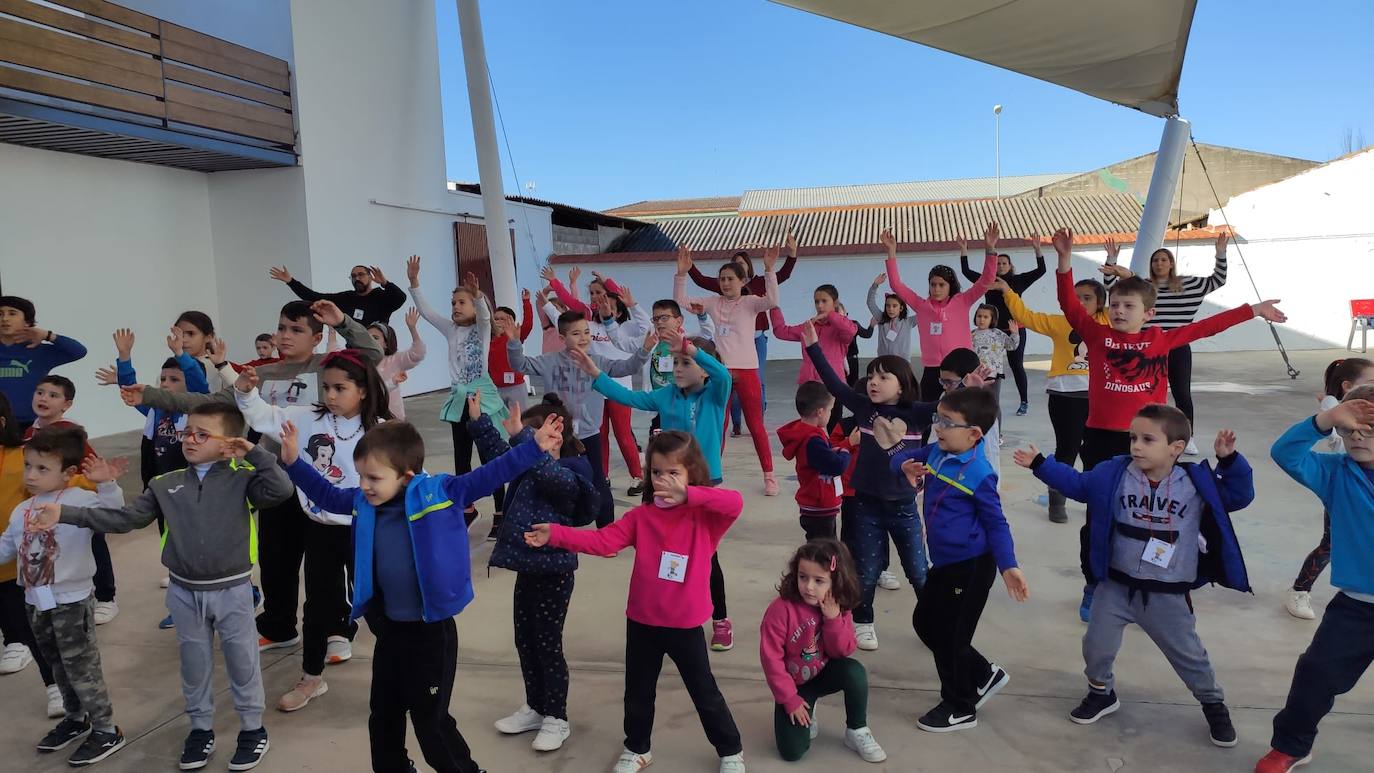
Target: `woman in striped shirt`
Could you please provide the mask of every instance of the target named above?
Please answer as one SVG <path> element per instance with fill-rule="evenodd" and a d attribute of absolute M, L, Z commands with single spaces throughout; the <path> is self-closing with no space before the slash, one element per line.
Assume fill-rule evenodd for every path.
<path fill-rule="evenodd" d="M 1175 255 L 1168 249 L 1161 248 L 1152 253 L 1150 261 L 1150 277 L 1158 292 L 1154 318 L 1147 324 L 1168 330 L 1192 323 L 1205 296 L 1223 286 L 1227 276 L 1226 248 L 1228 237 L 1224 232 L 1217 237 L 1214 270 L 1210 276 L 1177 276 Z M 1167 363 L 1169 388 L 1177 407 L 1185 414 L 1191 424 L 1195 418 L 1191 390 L 1192 352 L 1189 345 L 1170 350 Z M 1116 265 L 1119 249 L 1115 241 L 1109 238 L 1106 243 L 1107 259 L 1102 271 L 1106 275 L 1105 284 L 1109 290 L 1118 278 L 1131 276 L 1129 269 Z M 1198 449 L 1190 438 L 1185 454 L 1198 455 Z"/>

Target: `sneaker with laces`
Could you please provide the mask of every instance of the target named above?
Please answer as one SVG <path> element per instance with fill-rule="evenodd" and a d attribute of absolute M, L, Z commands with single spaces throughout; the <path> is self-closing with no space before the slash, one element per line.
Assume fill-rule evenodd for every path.
<path fill-rule="evenodd" d="M 1077 707 L 1071 711 L 1070 718 L 1073 722 L 1084 725 L 1094 723 L 1100 719 L 1119 710 L 1120 704 L 1114 690 L 1107 691 L 1091 689 Z"/>
<path fill-rule="evenodd" d="M 872 623 L 855 623 L 855 632 L 858 648 L 867 651 L 873 651 L 878 649 L 878 639 L 876 634 L 875 625 Z"/>
<path fill-rule="evenodd" d="M 844 739 L 845 746 L 854 751 L 866 762 L 875 763 L 884 762 L 887 758 L 887 754 L 874 738 L 871 731 L 867 726 L 858 730 L 846 728 Z"/>
<path fill-rule="evenodd" d="M 93 614 L 95 625 L 104 625 L 112 621 L 119 613 L 119 608 L 116 602 L 112 600 L 107 602 L 101 602 L 97 601 L 94 606 Z"/>
<path fill-rule="evenodd" d="M 169 614 L 160 621 L 157 626 L 159 630 L 164 630 L 173 629 L 175 625 L 171 614 Z"/>
<path fill-rule="evenodd" d="M 533 750 L 543 752 L 558 750 L 570 735 L 570 726 L 567 720 L 550 716 L 543 718 L 539 731 L 532 743 Z"/>
<path fill-rule="evenodd" d="M 515 713 L 499 720 L 494 723 L 497 730 L 504 734 L 519 734 L 541 729 L 545 717 L 527 705 L 522 705 Z"/>
<path fill-rule="evenodd" d="M 113 754 L 125 744 L 125 738 L 121 730 L 117 726 L 113 732 L 92 731 L 72 755 L 68 759 L 68 764 L 73 767 L 79 767 L 98 763 Z"/>
<path fill-rule="evenodd" d="M 301 641 L 301 637 L 299 634 L 289 639 L 280 641 L 276 641 L 263 637 L 259 637 L 259 648 L 260 652 L 274 649 L 289 648 L 298 645 Z"/>
<path fill-rule="evenodd" d="M 1010 681 L 1008 673 L 996 664 L 992 662 L 990 678 L 977 689 L 978 699 L 975 705 L 975 710 L 979 710 L 990 698 L 1006 686 Z"/>
<path fill-rule="evenodd" d="M 971 729 L 977 726 L 976 713 L 971 712 L 966 714 L 956 712 L 943 701 L 916 721 L 919 728 L 928 732 L 941 733 Z"/>
<path fill-rule="evenodd" d="M 492 524 L 486 536 L 486 541 L 490 542 L 497 541 L 499 536 L 504 516 L 500 511 L 493 513 Z"/>
<path fill-rule="evenodd" d="M 1271 749 L 1271 751 L 1258 761 L 1254 769 L 1254 773 L 1287 773 L 1295 768 L 1305 765 L 1313 759 L 1311 754 L 1299 758 L 1286 754 L 1275 749 Z"/>
<path fill-rule="evenodd" d="M 36 748 L 40 752 L 54 752 L 62 749 L 83 736 L 91 730 L 90 722 L 86 718 L 76 719 L 70 716 L 65 716 L 54 729 L 50 731 L 41 739 Z"/>
<path fill-rule="evenodd" d="M 337 665 L 346 662 L 352 658 L 351 642 L 345 636 L 336 636 L 327 637 L 326 656 L 325 661 L 327 665 Z"/>
<path fill-rule="evenodd" d="M 888 590 L 897 590 L 902 587 L 900 582 L 896 575 L 887 570 L 883 570 L 880 574 L 877 583 L 879 587 Z"/>
<path fill-rule="evenodd" d="M 624 748 L 613 768 L 611 773 L 636 773 L 652 764 L 653 759 L 650 751 L 640 754 Z"/>
<path fill-rule="evenodd" d="M 1028 403 L 1023 401 L 1020 404 L 1016 412 L 1016 416 L 1024 416 L 1028 414 Z"/>
<path fill-rule="evenodd" d="M 182 754 L 179 761 L 179 769 L 184 770 L 193 770 L 202 768 L 206 766 L 215 748 L 215 738 L 213 730 L 192 729 L 188 735 L 184 743 Z"/>
<path fill-rule="evenodd" d="M 47 686 L 46 690 L 47 694 L 47 701 L 46 714 L 48 718 L 61 718 L 66 715 L 65 706 L 65 701 L 58 686 L 56 684 Z"/>
<path fill-rule="evenodd" d="M 0 657 L 0 674 L 12 674 L 21 671 L 33 662 L 32 653 L 24 643 L 14 642 L 4 647 L 3 653 Z"/>
<path fill-rule="evenodd" d="M 1209 726 L 1210 738 L 1213 744 L 1219 747 L 1228 748 L 1236 746 L 1238 742 L 1238 736 L 1230 717 L 1228 707 L 1222 702 L 1202 703 L 1202 710 Z"/>
<path fill-rule="evenodd" d="M 235 753 L 227 766 L 229 771 L 241 771 L 253 769 L 260 763 L 270 747 L 267 731 L 261 727 L 255 730 L 241 730 L 238 734 Z"/>
<path fill-rule="evenodd" d="M 251 585 L 251 589 L 254 609 L 255 613 L 259 613 L 262 609 L 263 601 L 262 593 L 257 585 Z"/>
<path fill-rule="evenodd" d="M 645 481 L 641 479 L 635 481 L 627 490 L 627 495 L 631 497 L 641 497 L 643 494 L 645 486 Z"/>
<path fill-rule="evenodd" d="M 1184 453 L 1185 455 L 1196 456 L 1200 454 L 1200 452 L 1194 440 L 1190 438 L 1186 446 Z"/>
<path fill-rule="evenodd" d="M 727 618 L 722 620 L 714 620 L 712 623 L 713 630 L 710 645 L 711 650 L 719 652 L 727 651 L 733 648 L 733 630 L 731 621 Z"/>
<path fill-rule="evenodd" d="M 778 482 L 772 471 L 764 474 L 764 490 L 765 496 L 777 496 L 780 490 Z"/>
<path fill-rule="evenodd" d="M 1313 620 L 1316 616 L 1311 604 L 1311 592 L 1290 589 L 1286 592 L 1284 606 L 1288 613 L 1295 618 L 1307 620 Z M 0 665 L 0 673 L 3 673 L 3 667 Z"/>
<path fill-rule="evenodd" d="M 1090 623 L 1092 601 L 1095 589 L 1095 585 L 1085 585 L 1079 609 L 1080 620 L 1084 623 Z"/>
<path fill-rule="evenodd" d="M 282 695 L 277 704 L 277 709 L 284 712 L 294 712 L 306 706 L 311 700 L 324 694 L 328 691 L 328 686 L 321 676 L 311 676 L 303 675 L 293 689 Z"/>
<path fill-rule="evenodd" d="M 719 773 L 746 773 L 746 769 L 742 754 L 740 753 L 720 758 Z"/>

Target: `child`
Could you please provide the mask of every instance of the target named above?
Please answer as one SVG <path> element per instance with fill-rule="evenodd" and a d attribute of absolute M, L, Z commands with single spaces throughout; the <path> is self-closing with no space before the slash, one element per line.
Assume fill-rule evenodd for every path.
<path fill-rule="evenodd" d="M 563 343 L 556 324 L 558 317 L 568 309 L 556 297 L 551 300 L 548 296 L 549 289 L 541 289 L 538 294 L 538 304 L 536 308 L 542 328 L 541 352 L 545 354 L 551 354 L 563 349 Z"/>
<path fill-rule="evenodd" d="M 974 315 L 974 328 L 971 332 L 972 348 L 977 354 L 982 365 L 988 369 L 992 375 L 990 387 L 995 397 L 1000 398 L 1000 387 L 1008 367 L 1008 352 L 1015 350 L 1019 335 L 1019 329 L 1015 322 L 1011 322 L 1011 333 L 1005 332 L 997 327 L 999 319 L 997 309 L 992 305 L 985 303 L 978 306 Z"/>
<path fill-rule="evenodd" d="M 924 371 L 920 380 L 921 399 L 931 402 L 937 400 L 941 392 L 939 382 L 939 364 L 949 350 L 956 348 L 973 348 L 968 326 L 969 310 L 985 292 L 995 278 L 997 259 L 995 250 L 999 232 L 997 223 L 991 222 L 985 232 L 986 257 L 983 272 L 973 286 L 961 293 L 959 281 L 953 269 L 944 265 L 937 265 L 929 272 L 929 296 L 922 297 L 901 282 L 897 261 L 897 243 L 891 229 L 884 229 L 879 239 L 887 250 L 886 273 L 894 292 L 915 311 L 919 326 L 920 348 Z"/>
<path fill-rule="evenodd" d="M 218 636 L 241 729 L 229 769 L 246 770 L 256 767 L 270 746 L 263 722 L 264 696 L 254 615 L 251 573 L 257 557 L 255 511 L 278 504 L 292 495 L 292 484 L 269 452 L 244 440 L 245 423 L 242 414 L 232 406 L 215 402 L 198 406 L 187 416 L 182 448 L 187 467 L 152 478 L 145 491 L 129 506 L 92 508 L 71 504 L 42 506 L 37 518 L 40 529 L 63 523 L 104 533 L 125 533 L 165 519 L 160 560 L 171 575 L 166 602 L 174 621 L 181 655 L 180 668 L 183 694 L 192 728 L 184 744 L 179 766 L 184 770 L 204 767 L 215 749 L 213 696 L 214 638 Z"/>
<path fill-rule="evenodd" d="M 911 356 L 911 332 L 917 321 L 916 317 L 910 315 L 909 308 L 899 295 L 892 293 L 885 294 L 883 306 L 880 308 L 877 302 L 878 289 L 887 281 L 887 273 L 880 273 L 874 280 L 868 291 L 867 303 L 875 321 L 875 331 L 877 335 L 877 356 L 892 354 L 908 360 Z"/>
<path fill-rule="evenodd" d="M 867 725 L 868 678 L 864 666 L 852 657 L 857 647 L 850 613 L 861 595 L 848 549 L 832 538 L 817 538 L 797 549 L 778 587 L 779 596 L 770 603 L 760 626 L 760 661 L 775 702 L 774 721 L 775 742 L 784 761 L 800 761 L 819 732 L 815 709 L 818 698 L 843 691 L 846 711 L 845 746 L 873 764 L 888 758 Z"/>
<path fill-rule="evenodd" d="M 521 410 L 527 407 L 529 398 L 528 385 L 523 373 L 511 367 L 507 351 L 508 338 L 517 333 L 516 315 L 513 309 L 501 305 L 492 313 L 492 339 L 488 355 L 487 368 L 488 372 L 497 385 L 497 390 L 502 403 Z M 505 486 L 500 486 L 493 493 L 494 512 L 491 526 L 487 535 L 487 541 L 495 541 L 501 531 L 505 508 Z M 522 343 L 527 340 L 532 329 L 534 317 L 528 290 L 522 290 L 523 319 L 518 328 L 519 339 Z"/>
<path fill-rule="evenodd" d="M 949 352 L 941 362 L 940 383 L 945 394 L 968 387 L 982 389 L 993 394 L 996 404 L 995 380 L 991 378 L 991 371 L 982 364 L 980 358 L 972 350 L 959 348 Z M 982 450 L 1000 484 L 1000 408 L 999 415 L 983 435 Z"/>
<path fill-rule="evenodd" d="M 810 319 L 817 332 L 822 352 L 833 371 L 847 376 L 851 375 L 847 363 L 847 351 L 856 334 L 856 325 L 844 315 L 836 311 L 838 292 L 834 285 L 824 284 L 816 288 L 812 300 L 817 314 Z M 802 341 L 802 325 L 788 325 L 779 308 L 775 307 L 769 311 L 770 319 L 775 335 L 779 340 Z M 798 384 L 820 380 L 815 367 L 803 356 L 797 379 Z"/>
<path fill-rule="evenodd" d="M 650 354 L 648 373 L 649 391 L 660 389 L 675 383 L 674 370 L 675 359 L 673 347 L 664 335 L 673 331 L 681 331 L 685 336 L 685 323 L 682 309 L 678 303 L 671 299 L 660 299 L 653 304 L 651 319 L 660 341 Z M 714 324 L 705 312 L 704 307 L 696 306 L 701 312 L 696 314 L 701 338 L 710 341 L 714 341 Z M 661 418 L 656 415 L 651 422 L 651 432 L 661 430 Z"/>
<path fill-rule="evenodd" d="M 913 486 L 924 479 L 923 513 L 932 563 L 913 615 L 913 625 L 919 638 L 931 650 L 941 684 L 941 702 L 918 720 L 917 727 L 930 732 L 948 732 L 975 728 L 977 711 L 1010 681 L 1006 671 L 988 660 L 973 647 L 972 640 L 996 574 L 1000 573 L 1011 597 L 1023 603 L 1030 593 L 1024 576 L 1017 565 L 1011 533 L 1002 511 L 995 474 L 978 448 L 997 415 L 997 405 L 990 392 L 978 388 L 946 392 L 939 402 L 935 425 L 938 443 L 905 450 L 891 459 L 890 470 L 902 473 Z"/>
<path fill-rule="evenodd" d="M 840 511 L 840 494 L 843 489 L 842 476 L 849 465 L 850 452 L 832 449 L 826 430 L 835 401 L 824 385 L 813 380 L 798 385 L 795 402 L 799 418 L 779 428 L 777 433 L 782 444 L 782 454 L 785 459 L 796 460 L 798 487 L 795 497 L 800 511 L 799 522 L 807 540 L 836 537 L 835 520 Z"/>
<path fill-rule="evenodd" d="M 1017 273 L 1010 255 L 1001 252 L 997 256 L 997 275 L 993 287 L 985 294 L 985 302 L 993 307 L 997 314 L 997 327 L 1007 333 L 1014 339 L 1013 345 L 1007 352 L 1008 365 L 1015 381 L 1020 401 L 1016 415 L 1024 415 L 1028 412 L 1027 385 L 1024 363 L 1025 332 L 1012 329 L 1013 318 L 1005 299 L 1007 290 L 1017 293 L 1023 293 L 1046 273 L 1046 264 L 1041 248 L 1041 240 L 1039 234 L 1031 234 L 1028 240 L 1033 249 L 1037 266 L 1030 271 Z M 968 260 L 966 245 L 960 238 L 960 258 L 962 275 L 970 281 L 978 281 L 980 275 L 971 270 Z"/>
<path fill-rule="evenodd" d="M 1052 354 L 1046 385 L 1049 418 L 1055 435 L 1055 459 L 1072 466 L 1079 453 L 1088 412 L 1088 389 L 1089 383 L 1087 347 L 1063 315 L 1031 311 L 1009 284 L 1000 278 L 992 286 L 1000 292 L 1004 304 L 1015 321 L 1026 328 L 1052 338 Z M 1104 312 L 1107 292 L 1100 282 L 1089 278 L 1074 283 L 1074 291 L 1087 314 L 1097 323 L 1105 325 L 1109 322 Z M 1051 522 L 1063 523 L 1068 521 L 1064 495 L 1052 488 L 1048 488 L 1048 517 Z"/>
<path fill-rule="evenodd" d="M 374 322 L 368 326 L 368 333 L 383 351 L 384 357 L 376 367 L 388 394 L 388 407 L 394 419 L 405 420 L 404 400 L 399 385 L 405 380 L 407 372 L 420 364 L 428 351 L 418 331 L 419 310 L 412 306 L 405 315 L 405 322 L 410 335 L 411 345 L 406 351 L 400 351 L 395 329 L 385 322 Z"/>
<path fill-rule="evenodd" d="M 1270 752 L 1256 764 L 1255 773 L 1283 773 L 1310 761 L 1319 722 L 1330 712 L 1336 697 L 1352 690 L 1374 657 L 1374 579 L 1369 551 L 1374 542 L 1374 444 L 1374 384 L 1352 388 L 1338 405 L 1292 426 L 1272 446 L 1270 456 L 1288 474 L 1319 497 L 1330 516 L 1332 583 L 1340 591 L 1333 597 L 1307 650 L 1298 659 L 1285 706 L 1274 718 Z M 1311 448 L 1334 428 L 1344 441 L 1344 453 L 1322 453 Z"/>
<path fill-rule="evenodd" d="M 557 396 L 550 394 L 526 413 L 515 407 L 508 422 L 509 443 L 487 422 L 473 423 L 480 458 L 487 462 L 517 446 L 531 444 L 534 432 L 555 418 L 561 422 L 561 442 L 533 466 L 513 479 L 507 491 L 508 510 L 488 565 L 516 571 L 513 599 L 515 642 L 524 681 L 524 704 L 513 714 L 495 722 L 496 729 L 507 735 L 539 730 L 531 746 L 536 751 L 556 751 L 570 735 L 567 708 L 569 673 L 563 650 L 563 631 L 579 559 L 575 554 L 556 548 L 533 548 L 525 544 L 523 535 L 537 523 L 556 523 L 577 528 L 593 522 L 599 509 L 599 494 L 593 481 L 592 467 L 583 455 L 585 449 L 573 432 L 571 415 Z"/>
<path fill-rule="evenodd" d="M 905 574 L 917 591 L 924 583 L 927 566 L 920 521 L 915 512 L 916 489 L 903 477 L 888 474 L 888 460 L 909 445 L 921 445 L 923 427 L 930 426 L 934 405 L 917 402 L 917 382 L 906 359 L 890 355 L 877 357 L 867 365 L 866 392 L 860 393 L 846 385 L 824 358 L 810 322 L 804 324 L 805 350 L 831 394 L 854 413 L 861 437 L 852 484 L 854 489 L 850 551 L 854 555 L 862 589 L 861 598 L 853 613 L 859 649 L 876 650 L 878 645 L 872 603 L 880 572 L 885 567 L 889 535 L 896 546 Z"/>
<path fill-rule="evenodd" d="M 616 524 L 596 531 L 581 531 L 554 524 L 537 524 L 526 535 L 527 543 L 537 548 L 547 545 L 595 555 L 612 556 L 628 547 L 636 548 L 627 606 L 624 718 L 625 745 L 613 773 L 635 773 L 652 763 L 651 744 L 656 686 L 665 654 L 673 660 L 694 703 L 703 728 L 721 759 L 719 773 L 745 773 L 740 734 L 712 674 L 701 626 L 710 613 L 707 560 L 742 511 L 743 501 L 739 492 L 710 487 L 709 471 L 696 439 L 683 431 L 664 431 L 651 439 L 646 450 L 646 467 L 650 472 L 652 489 L 644 492 L 644 504 L 627 512 Z"/>
<path fill-rule="evenodd" d="M 66 717 L 36 745 L 40 753 L 55 752 L 90 733 L 68 760 L 71 766 L 84 766 L 101 761 L 125 745 L 124 735 L 113 721 L 110 698 L 104 681 L 93 616 L 92 579 L 96 569 L 91 551 L 92 530 L 64 524 L 43 530 L 33 518 L 44 504 L 122 506 L 124 494 L 115 481 L 123 471 L 121 465 L 94 457 L 86 459 L 85 477 L 98 483 L 96 494 L 71 486 L 85 458 L 86 434 L 80 428 L 56 427 L 37 432 L 24 449 L 24 483 L 34 495 L 14 509 L 7 528 L 0 537 L 0 564 L 18 558 L 19 579 L 24 588 L 29 621 L 39 652 L 51 667 L 63 699 Z"/>
<path fill-rule="evenodd" d="M 181 313 L 174 324 L 167 342 L 173 353 L 191 378 L 190 370 L 198 361 L 207 381 L 207 390 L 194 389 L 190 391 L 218 391 L 225 386 L 221 375 L 213 364 L 211 355 L 214 351 L 217 342 L 222 346 L 223 342 L 215 338 L 215 329 L 210 317 L 203 312 L 192 310 Z M 220 356 L 226 356 L 227 352 Z"/>
<path fill-rule="evenodd" d="M 38 381 L 46 376 L 53 368 L 82 359 L 88 350 L 77 341 L 35 326 L 35 305 L 27 299 L 14 296 L 0 296 L 0 364 L 0 388 L 9 400 L 21 429 L 27 429 L 35 420 L 31 405 L 31 399 Z"/>
<path fill-rule="evenodd" d="M 1318 545 L 1307 557 L 1291 589 L 1285 594 L 1285 609 L 1293 616 L 1300 619 L 1316 619 L 1311 605 L 1310 592 L 1317 579 L 1330 561 L 1331 549 L 1330 518 L 1329 512 L 1323 511 L 1323 535 Z M 1325 411 L 1337 406 L 1348 392 L 1356 387 L 1374 383 L 1374 362 L 1361 358 L 1347 358 L 1333 361 L 1325 370 L 1325 390 L 1320 402 L 1320 410 Z M 1334 431 L 1318 446 L 1321 450 L 1331 453 L 1340 453 L 1345 450 L 1339 433 Z"/>
<path fill-rule="evenodd" d="M 1091 617 L 1082 644 L 1090 691 L 1069 718 L 1079 724 L 1090 724 L 1121 708 L 1114 689 L 1113 667 L 1125 627 L 1134 621 L 1151 637 L 1201 705 L 1215 746 L 1234 747 L 1238 738 L 1204 646 L 1198 636 L 1190 592 L 1210 582 L 1243 592 L 1250 592 L 1246 570 L 1229 512 L 1245 508 L 1254 498 L 1253 473 L 1247 461 L 1235 450 L 1235 433 L 1222 429 L 1214 442 L 1218 465 L 1215 471 L 1207 464 L 1179 463 L 1192 430 L 1185 416 L 1175 407 L 1151 403 L 1140 409 L 1130 424 L 1130 454 L 1118 456 L 1081 473 L 1053 459 L 1045 459 L 1034 446 L 1014 453 L 1016 464 L 1032 469 L 1039 480 L 1088 505 L 1089 579 L 1096 586 Z"/>
<path fill-rule="evenodd" d="M 273 335 L 269 333 L 260 333 L 255 340 L 255 350 L 258 359 L 275 359 L 277 356 Z"/>

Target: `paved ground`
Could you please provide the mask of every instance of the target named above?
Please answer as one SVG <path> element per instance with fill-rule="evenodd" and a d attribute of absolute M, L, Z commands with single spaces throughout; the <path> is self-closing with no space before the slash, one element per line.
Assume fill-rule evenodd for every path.
<path fill-rule="evenodd" d="M 1043 488 L 1009 461 L 1012 448 L 1029 439 L 1047 448 L 1052 438 L 1044 408 L 1043 369 L 1032 372 L 1032 413 L 1006 419 L 1003 496 L 1033 599 L 1018 606 L 996 587 L 977 636 L 977 645 L 1011 672 L 1011 685 L 981 712 L 977 730 L 939 737 L 915 730 L 913 719 L 936 702 L 938 687 L 929 655 L 910 629 L 913 593 L 878 591 L 881 650 L 861 655 L 871 674 L 870 723 L 891 757 L 884 765 L 866 765 L 841 746 L 842 705 L 834 700 L 821 702 L 822 734 L 804 764 L 810 769 L 917 771 L 1246 771 L 1267 749 L 1270 721 L 1283 702 L 1296 656 L 1304 649 L 1316 625 L 1291 619 L 1279 606 L 1279 595 L 1321 533 L 1319 506 L 1266 459 L 1268 445 L 1289 423 L 1313 411 L 1321 370 L 1337 351 L 1296 355 L 1302 378 L 1292 383 L 1273 352 L 1199 355 L 1195 384 L 1200 435 L 1208 440 L 1221 425 L 1235 429 L 1257 470 L 1257 503 L 1236 517 L 1256 595 L 1207 588 L 1195 595 L 1200 629 L 1226 691 L 1242 741 L 1234 750 L 1217 749 L 1208 742 L 1202 713 L 1159 653 L 1136 628 L 1129 631 L 1117 668 L 1123 710 L 1090 728 L 1071 724 L 1065 716 L 1085 691 L 1079 642 L 1076 524 L 1050 525 L 1035 500 Z M 510 601 L 513 576 L 500 570 L 476 578 L 478 598 L 460 617 L 461 663 L 453 710 L 482 765 L 494 773 L 606 771 L 620 750 L 624 600 L 631 555 L 583 559 L 565 638 L 574 673 L 570 701 L 574 734 L 561 752 L 539 756 L 528 748 L 532 736 L 502 738 L 490 724 L 522 703 L 521 679 L 511 642 Z M 154 531 L 112 538 L 122 614 L 99 634 L 118 721 L 133 742 L 101 766 L 104 771 L 172 771 L 187 727 L 181 704 L 174 633 L 154 628 L 163 613 Z M 713 666 L 744 736 L 748 766 L 755 772 L 797 769 L 779 760 L 772 744 L 772 704 L 757 661 L 757 623 L 787 558 L 801 537 L 787 482 L 782 497 L 766 500 L 748 439 L 729 445 L 725 480 L 746 492 L 747 511 L 720 551 L 738 637 L 734 652 L 712 655 Z M 291 716 L 268 711 L 273 746 L 260 771 L 366 771 L 366 706 L 372 638 L 365 630 L 358 636 L 354 662 L 327 670 L 330 693 Z M 0 679 L 0 746 L 10 759 L 0 770 L 65 770 L 61 759 L 36 757 L 31 746 L 50 726 L 36 672 L 32 669 Z M 1374 678 L 1368 678 L 1324 722 L 1312 771 L 1374 770 Z M 669 665 L 660 683 L 654 771 L 715 771 L 715 756 L 703 737 L 689 701 Z M 791 395 L 795 361 L 771 366 L 770 428 L 792 419 Z M 263 663 L 270 703 L 299 676 L 298 654 L 275 653 Z M 435 425 L 427 432 L 432 470 L 452 469 L 447 430 Z M 218 693 L 219 738 L 230 743 L 238 727 L 226 692 Z M 436 397 L 412 400 L 411 415 L 434 425 Z M 1321 608 L 1333 593 L 1325 577 L 1314 595 Z M 121 452 L 118 438 L 96 445 L 107 453 Z M 229 754 L 220 751 L 208 769 L 221 771 Z M 627 476 L 616 463 L 615 486 L 623 492 Z M 489 547 L 479 543 L 474 564 L 484 564 Z M 1005 389 L 1004 405 L 1014 410 L 1014 389 Z"/>

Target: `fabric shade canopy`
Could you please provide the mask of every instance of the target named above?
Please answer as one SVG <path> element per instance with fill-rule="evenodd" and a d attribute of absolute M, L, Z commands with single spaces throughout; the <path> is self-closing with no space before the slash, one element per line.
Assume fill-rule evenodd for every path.
<path fill-rule="evenodd" d="M 773 0 L 778 3 L 873 30 L 1003 68 L 1162 117 L 1177 115 L 1177 91 L 1196 0 Z"/>

